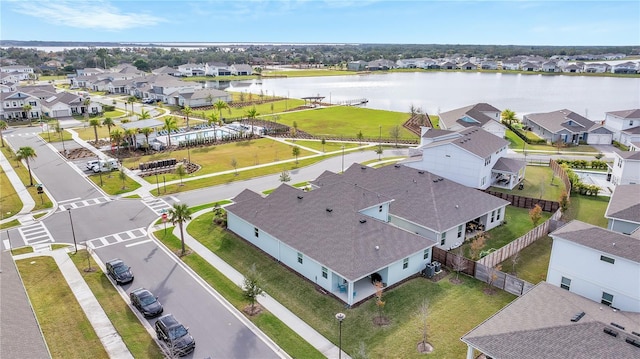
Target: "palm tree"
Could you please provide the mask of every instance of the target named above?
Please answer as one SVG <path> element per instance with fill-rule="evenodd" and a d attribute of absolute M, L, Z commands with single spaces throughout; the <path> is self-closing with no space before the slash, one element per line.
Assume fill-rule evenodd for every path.
<path fill-rule="evenodd" d="M 187 173 L 187 171 L 183 164 L 181 164 L 177 166 L 175 170 L 176 174 L 180 177 L 180 186 L 183 186 L 183 178 Z"/>
<path fill-rule="evenodd" d="M 505 109 L 502 113 L 501 115 L 503 122 L 507 123 L 510 125 L 514 122 L 518 121 L 517 120 L 515 112 L 509 109 Z"/>
<path fill-rule="evenodd" d="M 215 112 L 211 112 L 209 116 L 205 117 L 207 118 L 208 125 L 213 125 L 214 141 L 214 142 L 217 140 L 216 135 L 216 131 L 215 124 L 217 123 L 218 119 L 217 114 L 216 116 Z"/>
<path fill-rule="evenodd" d="M 149 119 L 151 118 L 151 114 L 147 111 L 143 109 L 142 108 L 140 115 L 138 117 L 139 120 L 144 120 Z"/>
<path fill-rule="evenodd" d="M 133 128 L 129 128 L 125 130 L 123 135 L 127 140 L 128 144 L 129 142 L 128 149 L 130 151 L 131 151 L 131 147 L 134 146 L 135 146 L 135 136 L 137 132 L 137 130 Z"/>
<path fill-rule="evenodd" d="M 31 111 L 32 107 L 30 104 L 26 104 L 22 106 L 22 109 L 26 116 L 29 121 L 29 126 L 32 126 L 32 119 L 29 112 Z"/>
<path fill-rule="evenodd" d="M 123 136 L 123 132 L 121 130 L 117 129 L 116 129 L 110 133 L 110 137 L 112 141 L 116 143 L 116 151 L 119 152 L 120 144 L 122 140 Z"/>
<path fill-rule="evenodd" d="M 250 137 L 253 137 L 254 133 L 254 121 L 256 117 L 260 115 L 257 111 L 257 110 L 254 105 L 252 108 L 246 111 L 246 115 L 249 120 L 250 120 L 251 126 L 251 133 Z"/>
<path fill-rule="evenodd" d="M 193 112 L 191 108 L 188 105 L 184 107 L 182 111 L 183 113 L 186 117 L 186 126 L 188 130 L 189 128 L 189 117 L 192 113 Z"/>
<path fill-rule="evenodd" d="M 125 112 L 126 110 L 126 104 L 131 104 L 131 113 L 133 113 L 134 107 L 133 108 L 133 103 L 137 100 L 135 96 L 129 96 L 126 101 L 125 106 Z"/>
<path fill-rule="evenodd" d="M 229 109 L 229 105 L 224 101 L 220 99 L 213 104 L 213 106 L 214 108 L 219 111 L 219 119 L 222 120 L 222 110 L 225 109 Z"/>
<path fill-rule="evenodd" d="M 110 143 L 111 143 L 111 127 L 115 126 L 115 124 L 113 120 L 109 117 L 107 117 L 103 120 L 102 125 L 107 126 L 108 130 Z"/>
<path fill-rule="evenodd" d="M 85 114 L 84 112 L 85 117 L 88 117 L 89 115 L 89 107 L 91 103 L 91 102 L 90 98 L 87 98 L 82 101 L 84 102 L 82 102 L 85 107 Z"/>
<path fill-rule="evenodd" d="M 185 255 L 184 231 L 183 227 L 185 222 L 191 220 L 191 211 L 187 204 L 179 204 L 177 203 L 173 205 L 173 208 L 168 211 L 169 221 L 174 225 L 178 224 L 180 231 L 182 248 L 181 249 L 181 255 Z"/>
<path fill-rule="evenodd" d="M 140 131 L 145 137 L 145 149 L 146 151 L 149 147 L 149 136 L 153 131 L 153 129 L 149 127 L 144 127 L 146 128 L 142 128 Z"/>
<path fill-rule="evenodd" d="M 0 120 L 0 140 L 2 144 L 2 147 L 6 147 L 5 146 L 4 140 L 2 136 L 2 131 L 6 130 L 8 127 L 8 125 L 6 121 Z"/>
<path fill-rule="evenodd" d="M 97 128 L 101 126 L 101 124 L 99 120 L 94 118 L 89 121 L 89 125 L 93 127 L 94 129 L 95 141 L 97 147 L 98 139 L 98 135 Z"/>
<path fill-rule="evenodd" d="M 20 147 L 18 151 L 17 150 L 16 155 L 25 160 L 28 168 L 30 179 L 30 185 L 33 186 L 33 179 L 30 167 L 30 160 L 36 158 L 37 156 L 36 152 L 35 151 L 32 147 L 24 146 L 26 147 Z"/>
<path fill-rule="evenodd" d="M 168 136 L 167 134 L 168 140 L 168 146 L 171 147 L 171 131 L 177 129 L 177 126 L 175 118 L 171 116 L 168 116 L 164 118 L 164 124 L 163 129 L 167 130 L 168 132 Z"/>

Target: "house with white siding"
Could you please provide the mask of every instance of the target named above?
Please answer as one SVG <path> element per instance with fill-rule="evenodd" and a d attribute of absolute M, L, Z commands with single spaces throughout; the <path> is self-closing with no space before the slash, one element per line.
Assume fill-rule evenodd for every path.
<path fill-rule="evenodd" d="M 640 226 L 640 184 L 629 184 L 627 185 L 620 185 L 616 186 L 605 213 L 605 217 L 608 221 L 608 229 L 625 234 L 633 234 Z"/>
<path fill-rule="evenodd" d="M 230 69 L 231 75 L 238 76 L 246 76 L 251 75 L 253 74 L 253 70 L 251 66 L 247 64 L 231 64 Z"/>
<path fill-rule="evenodd" d="M 634 184 L 640 184 L 640 151 L 622 151 L 616 150 L 613 152 L 614 156 L 614 161 L 611 173 L 611 183 L 615 185 Z"/>
<path fill-rule="evenodd" d="M 0 120 L 11 121 L 21 121 L 40 118 L 42 113 L 41 106 L 41 100 L 35 96 L 23 91 L 17 90 L 19 91 L 0 92 L 0 101 L 1 105 L 0 112 Z M 31 106 L 31 110 L 25 111 L 25 106 Z"/>
<path fill-rule="evenodd" d="M 188 89 L 183 91 L 179 91 L 177 95 L 177 104 L 182 107 L 187 106 L 194 108 L 212 106 L 216 101 L 221 100 L 227 103 L 231 102 L 232 98 L 228 92 L 210 88 L 204 89 Z"/>
<path fill-rule="evenodd" d="M 546 113 L 534 113 L 523 116 L 522 124 L 540 137 L 552 143 L 559 141 L 566 143 L 577 144 L 584 141 L 588 144 L 611 144 L 612 140 L 612 132 L 603 126 L 596 123 L 570 110 L 565 109 Z"/>
<path fill-rule="evenodd" d="M 6 74 L 8 77 L 15 80 L 14 82 L 28 80 L 34 78 L 35 80 L 35 74 L 33 68 L 27 66 L 21 65 L 10 65 L 8 66 L 4 66 L 0 67 L 0 73 Z"/>
<path fill-rule="evenodd" d="M 440 130 L 422 127 L 420 145 L 410 150 L 410 158 L 402 162 L 406 166 L 433 173 L 466 186 L 483 190 L 492 186 L 501 188 L 512 189 L 525 178 L 526 162 L 506 157 L 509 142 L 490 133 L 479 127 L 470 127 L 458 132 L 454 131 Z"/>
<path fill-rule="evenodd" d="M 256 246 L 277 260 L 349 305 L 359 302 L 373 295 L 376 289 L 372 282 L 379 281 L 389 287 L 420 272 L 431 259 L 431 248 L 436 245 L 448 248 L 465 239 L 465 225 L 472 222 L 483 223 L 489 229 L 502 223 L 508 202 L 426 172 L 399 165 L 388 166 L 376 169 L 354 164 L 341 175 L 327 171 L 312 182 L 313 189 L 307 192 L 283 184 L 266 197 L 247 190 L 233 199 L 234 204 L 227 207 L 228 229 Z"/>
<path fill-rule="evenodd" d="M 232 70 L 230 66 L 225 63 L 217 62 L 212 62 L 205 64 L 205 74 L 209 76 L 231 76 L 232 74 Z"/>
<path fill-rule="evenodd" d="M 466 128 L 475 127 L 480 127 L 500 138 L 505 138 L 506 128 L 501 122 L 501 111 L 488 103 L 478 103 L 446 112 L 438 113 L 440 120 L 439 124 L 441 129 L 455 131 L 459 131 Z"/>
<path fill-rule="evenodd" d="M 188 64 L 185 64 L 179 65 L 177 69 L 178 71 L 179 76 L 187 77 L 196 76 L 204 76 L 206 73 L 206 69 L 204 64 L 186 63 Z"/>
<path fill-rule="evenodd" d="M 551 284 L 575 293 L 605 306 L 609 306 L 623 311 L 640 313 L 640 238 L 613 231 L 582 222 L 574 220 L 549 234 L 553 241 L 546 281 Z"/>
<path fill-rule="evenodd" d="M 640 142 L 640 109 L 628 109 L 630 110 L 611 111 L 605 113 L 604 126 L 613 132 L 613 140 L 621 143 L 626 146 L 628 146 L 633 142 Z"/>
<path fill-rule="evenodd" d="M 584 72 L 589 73 L 605 73 L 610 71 L 611 66 L 605 63 L 585 63 Z"/>

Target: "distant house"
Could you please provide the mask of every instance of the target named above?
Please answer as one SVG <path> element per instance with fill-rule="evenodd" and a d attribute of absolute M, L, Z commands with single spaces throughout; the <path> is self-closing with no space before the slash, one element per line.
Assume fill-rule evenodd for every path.
<path fill-rule="evenodd" d="M 484 61 L 482 61 L 480 65 L 481 69 L 486 70 L 496 70 L 498 69 L 498 65 L 496 61 L 486 60 Z"/>
<path fill-rule="evenodd" d="M 380 60 L 375 60 L 368 62 L 366 68 L 370 71 L 374 71 L 387 70 L 396 68 L 396 63 L 390 60 L 382 59 L 378 59 Z"/>
<path fill-rule="evenodd" d="M 225 63 L 217 62 L 211 62 L 206 64 L 206 67 L 205 74 L 209 76 L 231 76 L 232 74 L 232 70 L 229 65 Z"/>
<path fill-rule="evenodd" d="M 179 106 L 187 106 L 194 108 L 212 106 L 212 104 L 219 100 L 229 103 L 232 99 L 231 95 L 227 92 L 215 89 L 205 88 L 207 89 L 194 89 L 196 90 L 189 89 L 178 92 L 176 100 Z"/>
<path fill-rule="evenodd" d="M 610 144 L 612 140 L 612 133 L 605 128 L 570 110 L 565 109 L 547 113 L 536 113 L 523 116 L 522 124 L 542 138 L 552 143 L 559 141 L 566 143 L 578 144 L 583 141 L 589 144 Z"/>
<path fill-rule="evenodd" d="M 611 179 L 611 183 L 615 185 L 634 184 L 640 184 L 640 151 L 619 151 L 617 150 L 613 152 L 614 156 L 614 162 L 612 168 Z"/>
<path fill-rule="evenodd" d="M 558 72 L 561 70 L 560 69 L 556 61 L 547 61 L 542 64 L 542 71 L 545 72 Z"/>
<path fill-rule="evenodd" d="M 551 284 L 575 293 L 598 303 L 624 311 L 640 313 L 640 239 L 579 221 L 574 220 L 549 234 L 553 239 L 553 243 L 546 281 Z"/>
<path fill-rule="evenodd" d="M 441 130 L 434 130 L 423 127 L 420 145 L 409 152 L 416 155 L 403 162 L 406 166 L 430 172 L 466 186 L 484 190 L 491 186 L 512 189 L 524 179 L 526 165 L 524 161 L 506 158 L 507 151 L 509 142 L 477 127 L 470 127 L 458 132 Z"/>
<path fill-rule="evenodd" d="M 10 65 L 8 66 L 4 66 L 0 67 L 0 73 L 8 74 L 13 76 L 19 81 L 30 80 L 35 75 L 32 67 L 20 65 Z"/>
<path fill-rule="evenodd" d="M 585 63 L 585 65 L 584 72 L 589 73 L 605 73 L 610 71 L 611 66 L 605 63 Z"/>
<path fill-rule="evenodd" d="M 95 102 L 90 100 L 88 104 L 85 104 L 85 98 L 69 92 L 54 93 L 48 98 L 42 102 L 42 109 L 44 114 L 50 117 L 57 118 L 61 118 L 70 117 L 74 115 L 93 114 L 97 114 L 102 112 L 102 106 L 99 102 Z"/>
<path fill-rule="evenodd" d="M 461 65 L 460 64 L 460 69 L 465 70 L 477 70 L 477 65 L 471 62 L 467 62 Z"/>
<path fill-rule="evenodd" d="M 448 70 L 452 70 L 456 69 L 456 64 L 453 62 L 447 61 L 440 64 L 439 63 L 439 68 L 441 69 Z"/>
<path fill-rule="evenodd" d="M 620 185 L 616 186 L 613 194 L 609 202 L 605 215 L 608 220 L 608 229 L 625 234 L 633 234 L 640 226 L 640 184 L 631 184 L 627 185 Z"/>
<path fill-rule="evenodd" d="M 524 71 L 532 72 L 534 71 L 538 71 L 542 68 L 541 67 L 538 63 L 532 62 L 524 62 L 523 64 L 522 62 L 521 69 Z"/>
<path fill-rule="evenodd" d="M 367 63 L 366 61 L 359 60 L 357 61 L 351 61 L 347 63 L 347 70 L 352 71 L 363 71 L 366 69 Z"/>
<path fill-rule="evenodd" d="M 573 64 L 566 66 L 563 70 L 563 72 L 574 73 L 578 73 L 582 72 L 582 67 L 579 66 L 575 64 Z"/>
<path fill-rule="evenodd" d="M 229 67 L 232 75 L 241 76 L 253 75 L 253 70 L 251 66 L 247 64 L 233 64 Z"/>
<path fill-rule="evenodd" d="M 164 66 L 157 69 L 152 70 L 152 74 L 157 75 L 163 75 L 180 76 L 180 71 L 168 66 Z"/>
<path fill-rule="evenodd" d="M 196 76 L 205 76 L 206 73 L 204 64 L 186 63 L 188 64 L 183 64 L 178 66 L 177 71 L 178 69 L 179 76 L 187 77 Z"/>
<path fill-rule="evenodd" d="M 1 105 L 0 112 L 0 119 L 7 121 L 22 121 L 32 119 L 37 119 L 41 117 L 41 100 L 38 98 L 26 92 L 17 90 L 19 91 L 4 92 L 0 92 L 0 101 Z M 23 107 L 28 105 L 32 107 L 29 111 L 25 111 Z"/>
<path fill-rule="evenodd" d="M 622 64 L 617 64 L 611 67 L 611 71 L 612 73 L 625 74 L 634 74 L 638 73 L 638 64 L 634 62 L 628 61 L 630 62 L 620 63 Z"/>
<path fill-rule="evenodd" d="M 640 314 L 612 309 L 586 298 L 545 282 L 539 284 L 464 335 L 461 339 L 468 347 L 466 359 L 482 358 L 505 359 L 538 359 L 597 358 L 636 358 L 639 350 L 627 340 L 639 338 L 631 333 L 640 333 Z M 485 356 L 476 356 L 479 351 Z"/>
<path fill-rule="evenodd" d="M 500 138 L 505 138 L 506 128 L 501 122 L 501 111 L 490 104 L 484 103 L 479 103 L 437 114 L 440 118 L 440 128 L 447 130 L 457 131 L 471 127 L 481 127 L 485 130 L 495 135 Z"/>
<path fill-rule="evenodd" d="M 604 126 L 613 132 L 613 140 L 621 143 L 628 147 L 631 142 L 640 142 L 640 109 L 629 109 L 631 110 L 612 111 L 605 114 Z"/>
<path fill-rule="evenodd" d="M 503 60 L 502 63 L 502 69 L 505 70 L 519 70 L 520 68 L 520 61 L 514 60 Z"/>

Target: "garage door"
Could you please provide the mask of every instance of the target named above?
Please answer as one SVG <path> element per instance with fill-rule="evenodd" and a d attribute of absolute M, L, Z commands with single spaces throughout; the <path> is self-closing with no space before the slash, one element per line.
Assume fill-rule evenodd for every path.
<path fill-rule="evenodd" d="M 69 114 L 68 110 L 55 110 L 57 111 L 53 111 L 53 117 L 68 117 L 69 115 Z"/>
<path fill-rule="evenodd" d="M 589 134 L 588 138 L 587 143 L 592 145 L 605 144 L 611 144 L 612 140 L 612 135 L 610 134 Z"/>

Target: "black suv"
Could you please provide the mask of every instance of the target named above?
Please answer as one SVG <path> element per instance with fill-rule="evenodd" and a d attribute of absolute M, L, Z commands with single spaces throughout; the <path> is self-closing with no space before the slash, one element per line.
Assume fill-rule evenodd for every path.
<path fill-rule="evenodd" d="M 136 307 L 146 318 L 151 318 L 159 315 L 163 312 L 163 308 L 161 304 L 156 297 L 148 290 L 144 288 L 139 288 L 130 292 L 130 298 L 132 305 Z"/>
<path fill-rule="evenodd" d="M 158 339 L 165 343 L 167 348 L 175 355 L 185 356 L 195 349 L 195 340 L 188 332 L 188 328 L 184 327 L 180 322 L 178 322 L 172 314 L 166 314 L 158 319 L 155 324 L 155 329 Z"/>
<path fill-rule="evenodd" d="M 132 282 L 134 278 L 133 274 L 130 268 L 120 259 L 113 259 L 106 262 L 106 268 L 109 275 L 115 280 L 118 285 L 126 284 Z"/>

